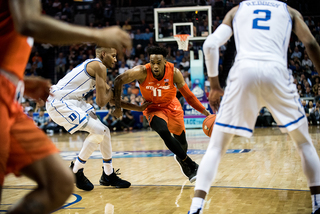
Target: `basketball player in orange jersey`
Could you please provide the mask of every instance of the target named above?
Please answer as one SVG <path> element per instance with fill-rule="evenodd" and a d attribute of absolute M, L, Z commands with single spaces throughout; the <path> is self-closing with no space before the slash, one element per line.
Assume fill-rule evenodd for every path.
<path fill-rule="evenodd" d="M 120 105 L 120 100 L 122 85 L 133 81 L 138 80 L 141 92 L 146 101 L 153 102 L 143 112 L 152 128 L 157 132 L 164 141 L 167 147 L 175 154 L 175 158 L 180 165 L 183 173 L 188 177 L 190 182 L 194 182 L 196 179 L 196 174 L 198 166 L 187 154 L 188 145 L 186 140 L 183 113 L 183 111 L 180 103 L 176 97 L 176 86 L 191 106 L 206 116 L 211 115 L 189 89 L 181 73 L 173 64 L 166 61 L 165 58 L 167 55 L 167 50 L 160 47 L 152 47 L 147 50 L 150 58 L 150 63 L 135 67 L 118 76 L 115 81 L 114 85 L 115 97 L 115 107 L 114 116 L 118 117 L 122 116 Z M 170 134 L 173 133 L 174 137 Z"/>
<path fill-rule="evenodd" d="M 40 0 L 0 0 L 0 123 L 0 200 L 5 174 L 12 173 L 18 175 L 22 174 L 36 182 L 38 186 L 9 209 L 7 213 L 43 213 L 49 213 L 57 209 L 65 202 L 72 192 L 74 179 L 72 172 L 62 161 L 55 146 L 43 132 L 34 125 L 33 121 L 24 114 L 18 100 L 23 95 L 23 90 L 26 95 L 36 99 L 46 100 L 49 94 L 49 82 L 40 78 L 33 78 L 22 80 L 33 42 L 33 36 L 37 41 L 55 44 L 68 44 L 82 42 L 94 42 L 105 47 L 113 47 L 120 51 L 124 48 L 131 47 L 130 36 L 118 28 L 92 29 L 67 24 L 41 14 Z"/>

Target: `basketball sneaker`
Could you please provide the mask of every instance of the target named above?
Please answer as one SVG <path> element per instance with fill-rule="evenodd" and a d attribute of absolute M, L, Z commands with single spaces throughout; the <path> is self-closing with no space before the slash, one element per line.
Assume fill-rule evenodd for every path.
<path fill-rule="evenodd" d="M 188 211 L 188 214 L 200 214 L 201 212 L 201 208 L 200 207 L 197 211 L 197 212 L 190 213 L 192 212 Z"/>
<path fill-rule="evenodd" d="M 108 186 L 115 186 L 117 188 L 127 188 L 131 186 L 131 183 L 118 177 L 121 173 L 119 173 L 119 170 L 121 169 L 116 170 L 116 172 L 115 173 L 113 168 L 113 173 L 109 175 L 109 176 L 105 174 L 104 169 L 102 175 L 99 181 L 101 185 Z"/>
<path fill-rule="evenodd" d="M 174 155 L 175 160 L 176 160 L 180 167 L 183 174 L 187 177 L 188 177 L 189 181 L 192 183 L 196 180 L 196 176 L 198 167 L 198 164 L 197 164 L 193 161 L 189 164 L 184 161 L 181 160 L 178 156 Z"/>
<path fill-rule="evenodd" d="M 174 158 L 179 165 L 182 172 L 186 177 L 189 177 L 190 173 L 191 175 L 191 170 L 188 165 L 188 164 L 181 160 L 181 158 L 180 158 L 174 154 Z"/>
<path fill-rule="evenodd" d="M 188 177 L 190 182 L 192 183 L 196 181 L 197 176 L 197 172 L 199 165 L 193 161 L 192 162 L 190 166 L 191 172 L 191 173 Z"/>
<path fill-rule="evenodd" d="M 79 169 L 77 173 L 74 173 L 76 178 L 76 184 L 77 188 L 88 191 L 92 191 L 90 190 L 94 189 L 94 186 L 84 174 L 83 171 L 85 169 L 81 168 L 83 169 Z M 70 167 L 72 171 L 73 170 L 74 164 L 72 160 Z"/>

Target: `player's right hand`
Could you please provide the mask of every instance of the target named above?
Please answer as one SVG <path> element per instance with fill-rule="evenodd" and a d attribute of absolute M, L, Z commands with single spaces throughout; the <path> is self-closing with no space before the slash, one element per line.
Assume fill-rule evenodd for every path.
<path fill-rule="evenodd" d="M 120 57 L 123 55 L 123 50 L 124 48 L 128 50 L 132 49 L 132 41 L 129 34 L 125 31 L 121 29 L 117 26 L 113 26 L 111 27 L 105 28 L 98 31 L 99 32 L 98 37 L 96 43 L 102 46 L 103 47 L 109 47 L 114 48 L 118 51 L 117 52 Z"/>
<path fill-rule="evenodd" d="M 121 118 L 119 117 L 123 116 L 123 112 L 122 112 L 121 108 L 117 108 L 113 111 L 112 115 L 117 118 Z"/>
<path fill-rule="evenodd" d="M 210 90 L 208 100 L 209 98 L 209 103 L 214 113 L 216 113 L 218 110 L 220 106 L 220 102 L 221 96 L 225 95 L 224 94 L 224 91 L 220 88 L 218 89 L 212 89 Z"/>

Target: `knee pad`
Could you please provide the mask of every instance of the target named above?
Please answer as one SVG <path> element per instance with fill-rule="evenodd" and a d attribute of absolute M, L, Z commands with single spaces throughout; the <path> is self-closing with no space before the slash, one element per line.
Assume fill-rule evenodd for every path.
<path fill-rule="evenodd" d="M 94 143 L 100 144 L 103 140 L 105 136 L 109 136 L 110 135 L 110 131 L 108 127 L 106 126 L 99 120 L 98 119 L 96 120 L 92 118 L 91 117 L 88 121 L 87 125 L 82 129 L 85 131 L 89 132 L 90 134 L 91 142 L 96 142 Z"/>

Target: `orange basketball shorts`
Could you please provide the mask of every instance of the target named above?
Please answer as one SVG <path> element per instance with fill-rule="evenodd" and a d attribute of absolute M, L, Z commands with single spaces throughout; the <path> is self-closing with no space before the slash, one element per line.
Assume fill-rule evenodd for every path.
<path fill-rule="evenodd" d="M 158 108 L 156 104 L 151 104 L 143 113 L 146 117 L 150 125 L 151 122 L 153 117 L 156 116 L 165 120 L 168 126 L 169 131 L 174 134 L 176 135 L 180 135 L 184 130 L 185 132 L 184 119 L 184 113 L 182 109 L 181 105 L 177 98 L 174 98 L 170 104 L 164 107 L 159 107 Z"/>
<path fill-rule="evenodd" d="M 5 174 L 13 173 L 17 176 L 19 175 L 19 171 L 26 166 L 31 164 L 36 161 L 58 152 L 58 150 L 45 133 L 36 126 L 31 118 L 24 114 L 21 105 L 16 102 L 15 99 L 16 86 L 0 73 L 0 138 L 1 136 L 0 145 L 0 186 L 3 185 Z"/>

